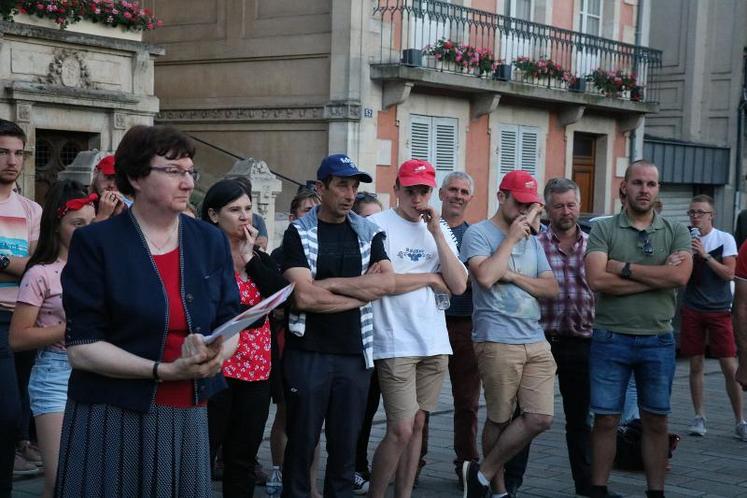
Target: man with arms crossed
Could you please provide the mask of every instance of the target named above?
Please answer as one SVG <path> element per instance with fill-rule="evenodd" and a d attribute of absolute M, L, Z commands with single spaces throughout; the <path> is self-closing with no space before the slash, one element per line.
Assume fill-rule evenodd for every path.
<path fill-rule="evenodd" d="M 715 212 L 713 199 L 706 195 L 698 195 L 692 199 L 688 212 L 693 231 L 692 244 L 694 257 L 692 274 L 684 293 L 684 302 L 681 313 L 680 350 L 682 355 L 690 358 L 690 369 L 689 382 L 695 417 L 688 429 L 691 435 L 704 436 L 706 432 L 706 424 L 704 396 L 704 357 L 707 331 L 710 353 L 719 359 L 720 366 L 725 378 L 726 389 L 735 418 L 735 436 L 742 441 L 747 441 L 747 422 L 743 421 L 742 391 L 735 377 L 737 367 L 736 348 L 731 312 L 732 296 L 730 284 L 734 277 L 737 251 L 736 243 L 732 235 L 714 228 L 713 223 Z"/>
<path fill-rule="evenodd" d="M 539 322 L 540 316 L 539 298 L 555 298 L 558 294 L 559 288 L 541 245 L 530 233 L 530 228 L 543 202 L 537 192 L 537 181 L 525 171 L 512 171 L 503 178 L 498 191 L 499 209 L 492 218 L 471 226 L 465 234 L 462 242 L 461 257 L 468 265 L 473 284 L 473 341 L 487 405 L 487 417 L 482 438 L 484 463 L 465 462 L 463 468 L 464 498 L 485 497 L 492 491 L 494 497 L 507 496 L 503 475 L 503 465 L 536 436 L 550 427 L 554 413 L 554 381 L 556 366 Z M 523 412 L 511 421 L 517 401 Z"/>
<path fill-rule="evenodd" d="M 686 284 L 692 270 L 692 262 L 690 234 L 683 224 L 668 221 L 655 213 L 654 204 L 659 191 L 659 175 L 656 166 L 647 161 L 637 161 L 628 166 L 622 186 L 627 200 L 624 210 L 616 216 L 598 221 L 593 227 L 589 239 L 585 261 L 588 283 L 598 296 L 590 356 L 591 408 L 595 415 L 592 437 L 592 498 L 609 496 L 606 486 L 615 455 L 617 428 L 630 376 L 635 375 L 642 426 L 642 453 L 648 488 L 646 493 L 649 498 L 663 497 L 668 450 L 667 416 L 670 411 L 670 397 L 675 365 L 675 347 L 671 323 L 675 310 L 675 289 Z"/>
<path fill-rule="evenodd" d="M 398 206 L 368 218 L 386 232 L 385 246 L 398 280 L 407 277 L 423 280 L 419 287 L 401 295 L 384 297 L 374 303 L 374 355 L 387 417 L 387 431 L 374 456 L 369 495 L 374 498 L 384 498 L 388 484 L 396 471 L 395 498 L 405 498 L 411 495 L 419 460 L 425 414 L 435 409 L 447 367 L 447 355 L 451 353 L 444 311 L 438 308 L 434 292 L 462 294 L 467 286 L 467 271 L 459 259 L 455 241 L 449 227 L 428 204 L 435 184 L 435 168 L 429 163 L 421 160 L 408 160 L 400 166 L 394 190 Z"/>
<path fill-rule="evenodd" d="M 394 280 L 391 273 L 366 274 L 370 267 L 388 262 L 383 243 L 384 235 L 378 227 L 351 211 L 360 181 L 370 183 L 372 179 L 342 153 L 324 158 L 317 172 L 317 188 L 322 202 L 290 225 L 284 235 L 282 266 L 286 278 L 296 284 L 289 318 L 287 340 L 284 359 L 287 415 L 287 443 L 284 460 L 282 497 L 305 498 L 310 496 L 310 469 L 322 426 L 325 421 L 328 454 L 324 493 L 328 497 L 350 497 L 353 492 L 355 447 L 366 405 L 372 365 L 372 322 L 370 302 L 394 290 Z"/>

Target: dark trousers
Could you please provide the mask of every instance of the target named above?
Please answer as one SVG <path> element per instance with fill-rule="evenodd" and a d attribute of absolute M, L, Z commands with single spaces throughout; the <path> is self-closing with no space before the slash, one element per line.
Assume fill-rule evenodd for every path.
<path fill-rule="evenodd" d="M 287 444 L 285 453 L 283 475 L 283 498 L 307 498 L 310 494 L 310 471 L 314 450 L 319 440 L 322 424 L 326 422 L 327 461 L 323 495 L 327 498 L 352 496 L 353 477 L 355 470 L 356 442 L 359 436 L 367 402 L 371 371 L 366 369 L 361 355 L 326 354 L 292 349 L 286 349 L 284 360 L 287 413 Z"/>
<path fill-rule="evenodd" d="M 255 485 L 255 470 L 257 452 L 262 440 L 270 403 L 270 380 L 250 382 L 226 378 L 229 388 L 213 396 L 208 403 L 209 428 L 211 463 L 214 462 L 218 448 L 222 446 L 224 470 L 223 475 L 223 496 L 228 498 L 237 497 L 245 498 L 253 496 Z"/>
<path fill-rule="evenodd" d="M 566 424 L 566 438 L 568 453 L 572 474 L 577 490 L 587 489 L 591 482 L 591 430 L 588 424 L 588 417 L 590 400 L 589 362 L 590 339 L 558 337 L 550 341 L 553 355 L 556 362 L 560 392 L 562 397 Z M 506 464 L 506 484 L 508 489 L 510 482 L 520 485 L 528 458 L 529 445 Z"/>
<path fill-rule="evenodd" d="M 366 409 L 356 447 L 356 462 L 355 471 L 368 476 L 369 471 L 368 448 L 373 419 L 379 407 L 381 395 L 377 373 L 375 367 L 371 376 L 369 388 Z"/>
<path fill-rule="evenodd" d="M 19 423 L 21 415 L 21 406 L 13 354 L 10 349 L 8 340 L 9 326 L 11 313 L 6 311 L 0 311 L 0 456 L 0 498 L 10 497 L 12 486 L 12 476 Z"/>
<path fill-rule="evenodd" d="M 460 465 L 465 461 L 479 461 L 479 454 L 477 443 L 478 413 L 481 383 L 471 335 L 472 331 L 472 322 L 470 317 L 447 317 L 446 322 L 453 354 L 449 359 L 448 365 L 454 404 L 454 415 L 453 419 L 454 433 L 454 449 L 456 456 L 455 464 Z"/>
<path fill-rule="evenodd" d="M 15 352 L 14 355 L 16 374 L 21 405 L 21 414 L 17 437 L 17 441 L 35 440 L 35 431 L 32 435 L 32 423 L 33 419 L 30 406 L 30 400 L 28 388 L 31 373 L 36 357 L 36 350 L 28 350 L 30 351 Z"/>

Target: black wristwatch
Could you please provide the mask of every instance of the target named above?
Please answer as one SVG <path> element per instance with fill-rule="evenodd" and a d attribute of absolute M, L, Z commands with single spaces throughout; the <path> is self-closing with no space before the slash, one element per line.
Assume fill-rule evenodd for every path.
<path fill-rule="evenodd" d="M 628 280 L 631 279 L 632 275 L 631 268 L 631 263 L 627 262 L 626 262 L 623 267 L 620 273 L 621 278 Z"/>
<path fill-rule="evenodd" d="M 0 255 L 0 271 L 3 271 L 7 269 L 10 263 L 10 258 L 6 255 Z"/>

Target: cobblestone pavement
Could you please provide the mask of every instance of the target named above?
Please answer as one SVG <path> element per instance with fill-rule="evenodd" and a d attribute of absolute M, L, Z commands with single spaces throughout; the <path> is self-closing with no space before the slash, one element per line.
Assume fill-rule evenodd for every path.
<path fill-rule="evenodd" d="M 688 384 L 688 369 L 686 361 L 679 360 L 672 396 L 673 412 L 670 421 L 670 431 L 680 434 L 682 438 L 671 462 L 671 470 L 667 478 L 667 497 L 747 497 L 747 442 L 740 442 L 734 436 L 734 422 L 724 389 L 723 378 L 716 360 L 707 360 L 705 388 L 708 411 L 708 432 L 704 439 L 687 435 L 686 428 L 692 416 Z M 569 468 L 563 427 L 564 421 L 560 396 L 556 393 L 556 418 L 551 430 L 543 434 L 534 441 L 524 484 L 519 493 L 521 497 L 559 498 L 573 496 L 574 487 Z M 414 497 L 456 497 L 461 495 L 457 487 L 452 461 L 452 407 L 450 386 L 447 379 L 441 394 L 438 409 L 431 415 L 428 463 L 421 473 L 419 485 L 414 492 Z M 642 473 L 613 471 L 609 487 L 627 496 L 644 497 L 645 481 Z M 13 497 L 39 496 L 42 485 L 40 478 L 16 481 Z M 385 425 L 382 407 L 376 417 L 369 449 L 372 454 L 384 433 Z M 259 457 L 265 468 L 269 467 L 269 444 L 264 442 Z M 258 487 L 254 497 L 264 497 L 264 488 Z M 215 497 L 221 496 L 219 483 L 214 483 Z M 484 403 L 480 411 L 481 425 L 485 418 Z M 268 423 L 268 432 L 274 413 L 273 408 Z"/>

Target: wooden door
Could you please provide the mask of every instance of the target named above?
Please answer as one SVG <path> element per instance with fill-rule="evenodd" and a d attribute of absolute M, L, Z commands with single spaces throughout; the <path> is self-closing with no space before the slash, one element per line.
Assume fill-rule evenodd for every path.
<path fill-rule="evenodd" d="M 595 139 L 594 135 L 578 133 L 574 133 L 572 176 L 572 180 L 578 184 L 580 191 L 582 213 L 592 213 L 594 209 L 595 162 L 594 164 L 595 152 Z"/>

